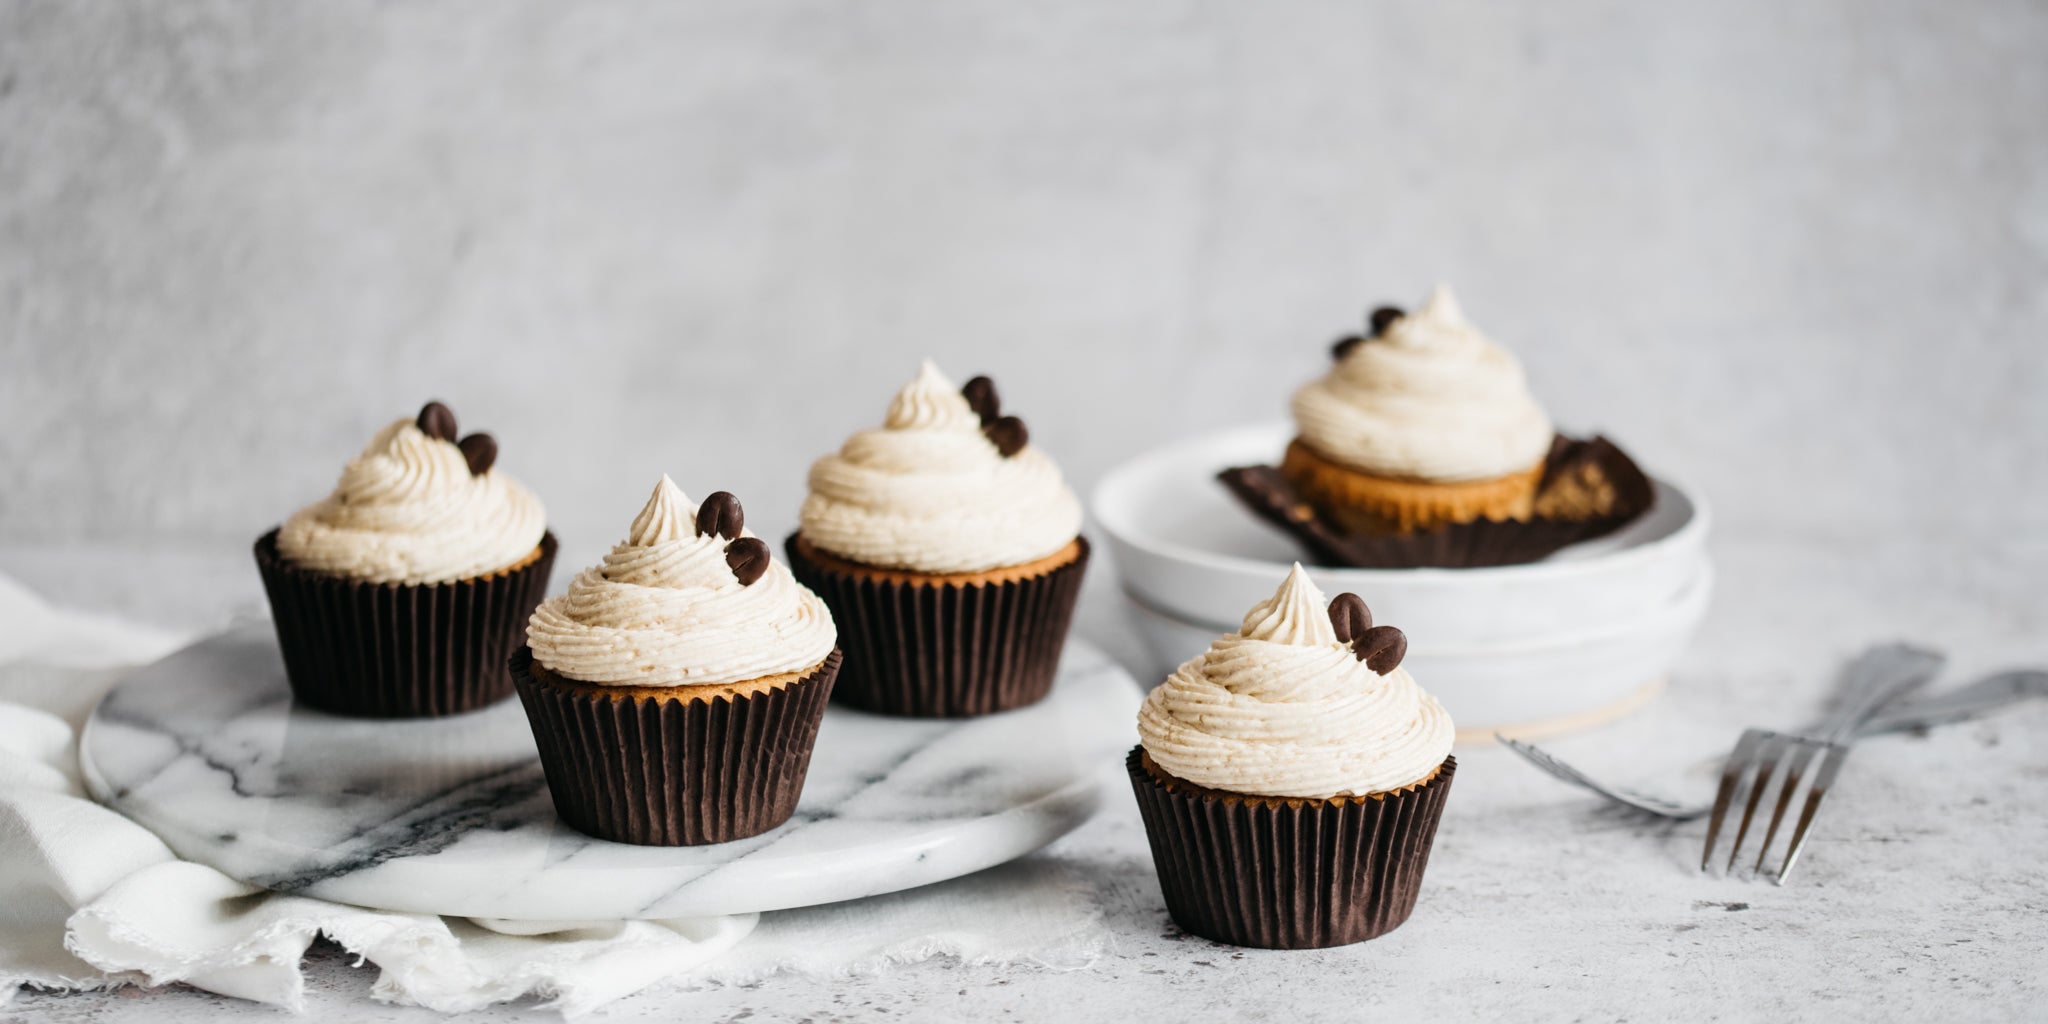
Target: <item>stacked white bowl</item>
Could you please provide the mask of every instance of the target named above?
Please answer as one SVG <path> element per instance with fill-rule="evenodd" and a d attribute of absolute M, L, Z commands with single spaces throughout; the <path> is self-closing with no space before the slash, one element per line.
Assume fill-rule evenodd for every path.
<path fill-rule="evenodd" d="M 1615 534 L 1568 548 L 1537 563 L 1489 568 L 1358 569 L 1309 566 L 1310 575 L 1326 595 L 1355 592 L 1370 606 L 1375 622 L 1398 626 L 1409 638 L 1406 666 L 1451 711 L 1463 741 L 1490 737 L 1496 730 L 1523 737 L 1551 734 L 1609 721 L 1649 701 L 1677 661 L 1707 607 L 1714 579 L 1705 548 L 1709 514 L 1701 498 L 1660 477 L 1652 510 Z M 1218 635 L 1236 631 L 1246 610 L 1270 595 L 1302 552 L 1296 544 L 1241 506 L 1215 477 L 1224 468 L 1276 461 L 1292 432 L 1285 424 L 1234 429 L 1170 445 L 1129 461 L 1106 475 L 1092 497 L 1095 521 L 1104 531 L 1134 625 L 1153 654 L 1159 675 L 1201 652 Z"/>

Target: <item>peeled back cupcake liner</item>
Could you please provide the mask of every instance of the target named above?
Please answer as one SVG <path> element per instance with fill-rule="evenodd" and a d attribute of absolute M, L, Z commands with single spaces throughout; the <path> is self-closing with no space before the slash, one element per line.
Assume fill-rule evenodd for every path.
<path fill-rule="evenodd" d="M 544 535 L 534 557 L 507 569 L 471 579 L 415 585 L 358 581 L 300 568 L 277 551 L 277 529 L 258 539 L 253 551 L 272 612 L 289 685 L 299 702 L 332 713 L 356 717 L 396 719 L 452 715 L 486 707 L 510 696 L 514 684 L 505 659 L 523 642 L 525 624 L 544 595 L 558 544 L 551 532 Z"/>
<path fill-rule="evenodd" d="M 998 582 L 963 583 L 835 564 L 807 555 L 798 533 L 785 540 L 791 572 L 830 607 L 847 663 L 834 696 L 841 703 L 866 710 L 909 717 L 963 717 L 987 714 L 1034 704 L 1050 693 L 1090 555 L 1089 541 L 1078 537 L 1078 555 L 1040 575 Z"/>
<path fill-rule="evenodd" d="M 767 832 L 791 818 L 803 788 L 822 717 L 842 665 L 843 653 L 836 646 L 826 660 L 796 680 L 744 695 L 678 696 L 674 686 L 636 693 L 633 687 L 587 684 L 561 678 L 535 661 L 530 648 L 522 646 L 509 658 L 510 669 L 533 731 L 553 802 L 561 819 L 576 830 L 600 839 L 640 845 L 693 846 L 733 841 Z"/>
<path fill-rule="evenodd" d="M 1451 756 L 1425 781 L 1390 793 L 1322 800 L 1261 797 L 1206 789 L 1164 774 L 1137 746 L 1126 760 L 1170 916 L 1186 932 L 1229 944 L 1269 949 L 1309 949 L 1351 944 L 1382 936 L 1407 920 L 1415 905 L 1457 761 Z"/>
<path fill-rule="evenodd" d="M 1280 468 L 1267 465 L 1222 470 L 1217 477 L 1250 511 L 1294 538 L 1318 565 L 1369 568 L 1449 567 L 1458 568 L 1512 565 L 1537 561 L 1565 547 L 1612 533 L 1643 515 L 1654 504 L 1654 483 L 1621 449 L 1602 436 L 1584 440 L 1556 437 L 1533 496 L 1532 515 L 1526 519 L 1481 519 L 1396 534 L 1359 533 L 1348 529 L 1326 504 L 1296 486 Z"/>

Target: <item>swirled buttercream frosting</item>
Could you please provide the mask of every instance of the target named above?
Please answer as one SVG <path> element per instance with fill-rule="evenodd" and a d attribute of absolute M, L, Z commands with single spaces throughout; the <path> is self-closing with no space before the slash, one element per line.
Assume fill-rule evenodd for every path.
<path fill-rule="evenodd" d="M 281 557 L 302 568 L 366 582 L 423 585 L 473 578 L 516 565 L 534 554 L 546 531 L 545 514 L 539 499 L 523 485 L 488 465 L 473 473 L 470 459 L 452 438 L 430 436 L 412 419 L 389 423 L 345 468 L 331 495 L 291 516 L 279 530 L 276 544 Z"/>
<path fill-rule="evenodd" d="M 826 660 L 836 644 L 836 631 L 828 609 L 777 560 L 760 572 L 758 559 L 766 558 L 766 547 L 751 534 L 710 515 L 700 536 L 698 508 L 664 475 L 622 541 L 598 564 L 578 574 L 565 593 L 542 602 L 528 623 L 528 642 L 538 663 L 572 680 L 608 685 L 675 686 L 729 684 L 810 670 Z M 729 522 L 737 521 L 738 504 L 727 497 Z"/>
<path fill-rule="evenodd" d="M 1381 675 L 1358 658 L 1353 646 L 1339 640 L 1320 593 L 1298 563 L 1272 597 L 1249 610 L 1240 631 L 1219 638 L 1201 655 L 1185 663 L 1147 696 L 1137 720 L 1142 745 L 1155 764 L 1171 775 L 1203 787 L 1250 795 L 1319 799 L 1392 791 L 1428 779 L 1451 753 L 1455 731 L 1447 712 L 1398 665 Z"/>
<path fill-rule="evenodd" d="M 1465 320 L 1448 288 L 1439 284 L 1421 310 L 1397 318 L 1376 336 L 1345 347 L 1328 374 L 1297 391 L 1291 405 L 1302 441 L 1327 459 L 1376 475 L 1446 483 L 1496 478 L 1532 468 L 1546 457 L 1555 428 L 1529 392 L 1520 363 Z"/>
<path fill-rule="evenodd" d="M 927 360 L 916 377 L 893 398 L 882 427 L 856 432 L 837 453 L 818 459 L 809 472 L 809 494 L 800 511 L 800 534 L 817 549 L 863 565 L 928 573 L 973 573 L 1027 563 L 1056 553 L 1075 539 L 1081 526 L 1081 507 L 1052 460 L 1017 434 L 984 429 L 983 415 Z"/>

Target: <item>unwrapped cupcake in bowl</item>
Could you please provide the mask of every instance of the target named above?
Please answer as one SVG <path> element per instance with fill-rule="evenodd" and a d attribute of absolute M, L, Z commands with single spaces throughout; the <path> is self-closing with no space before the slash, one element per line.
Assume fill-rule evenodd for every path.
<path fill-rule="evenodd" d="M 1417 640 L 1406 661 L 1455 716 L 1468 741 L 1501 732 L 1531 737 L 1590 727 L 1645 705 L 1677 663 L 1710 602 L 1714 574 L 1705 548 L 1711 517 L 1701 494 L 1668 477 L 1652 479 L 1612 442 L 1561 437 L 1531 393 L 1517 359 L 1474 327 L 1442 288 L 1412 314 L 1386 307 L 1371 314 L 1369 332 L 1337 343 L 1328 369 L 1296 391 L 1290 420 L 1242 426 L 1182 439 L 1135 457 L 1105 473 L 1094 494 L 1092 514 L 1111 555 L 1133 625 L 1163 672 L 1229 628 L 1298 559 L 1325 591 L 1371 594 L 1375 610 L 1411 629 Z"/>
<path fill-rule="evenodd" d="M 1619 448 L 1602 438 L 1580 440 L 1562 437 L 1531 394 L 1517 359 L 1467 322 L 1448 288 L 1439 285 L 1422 307 L 1412 313 L 1386 306 L 1372 313 L 1369 333 L 1339 340 L 1329 373 L 1296 391 L 1291 404 L 1297 432 L 1277 466 L 1236 467 L 1221 474 L 1224 483 L 1254 512 L 1287 532 L 1323 564 L 1370 567 L 1503 565 L 1534 561 L 1570 544 L 1611 533 L 1648 510 L 1655 493 L 1650 481 Z"/>

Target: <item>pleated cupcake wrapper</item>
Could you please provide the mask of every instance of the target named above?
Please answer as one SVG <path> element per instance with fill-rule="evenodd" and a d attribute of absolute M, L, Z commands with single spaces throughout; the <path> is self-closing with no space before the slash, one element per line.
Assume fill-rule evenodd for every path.
<path fill-rule="evenodd" d="M 1091 551 L 1084 537 L 1076 559 L 1039 576 L 998 583 L 965 585 L 941 582 L 899 582 L 824 565 L 805 557 L 794 534 L 784 544 L 793 574 L 830 607 L 847 660 L 834 698 L 850 706 L 886 714 L 920 717 L 965 717 L 1018 708 L 1042 700 L 1052 685 Z"/>
<path fill-rule="evenodd" d="M 254 553 L 272 612 L 290 686 L 300 702 L 333 713 L 366 718 L 406 718 L 450 715 L 484 707 L 510 696 L 513 684 L 505 659 L 523 642 L 525 625 L 545 593 L 558 544 L 552 533 L 544 534 L 537 558 L 515 569 L 475 579 L 425 585 L 365 583 L 298 568 L 278 554 L 276 529 L 257 540 Z"/>
<path fill-rule="evenodd" d="M 1413 912 L 1456 763 L 1448 757 L 1434 777 L 1416 787 L 1383 796 L 1335 800 L 1285 800 L 1225 793 L 1164 781 L 1144 766 L 1143 747 L 1136 747 L 1126 759 L 1167 906 L 1174 921 L 1186 932 L 1234 945 L 1278 949 L 1322 948 L 1370 940 L 1400 926 Z"/>
<path fill-rule="evenodd" d="M 1539 510 L 1552 489 L 1572 486 L 1573 470 L 1589 465 L 1613 488 L 1614 499 L 1603 513 L 1578 519 L 1538 515 L 1526 520 L 1480 520 L 1391 536 L 1348 533 L 1272 466 L 1241 467 L 1223 470 L 1218 477 L 1249 510 L 1297 540 L 1318 565 L 1372 568 L 1448 567 L 1459 568 L 1521 564 L 1536 561 L 1572 544 L 1608 535 L 1647 512 L 1654 502 L 1654 484 L 1622 450 L 1603 437 L 1581 440 L 1560 437 L 1548 460 L 1536 500 Z"/>
<path fill-rule="evenodd" d="M 747 695 L 682 699 L 665 690 L 658 696 L 632 694 L 629 687 L 598 687 L 558 679 L 533 660 L 530 648 L 519 647 L 509 664 L 536 740 L 545 774 L 559 817 L 577 830 L 601 839 L 641 845 L 692 846 L 724 842 L 764 833 L 791 818 L 801 793 L 822 717 L 843 660 L 838 647 L 817 669 L 791 683 Z"/>

